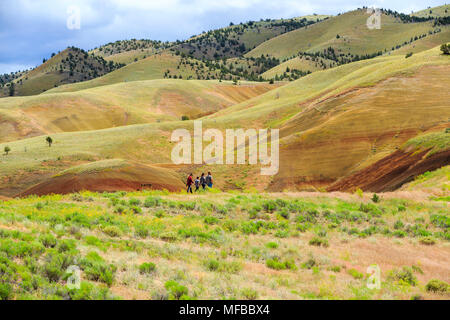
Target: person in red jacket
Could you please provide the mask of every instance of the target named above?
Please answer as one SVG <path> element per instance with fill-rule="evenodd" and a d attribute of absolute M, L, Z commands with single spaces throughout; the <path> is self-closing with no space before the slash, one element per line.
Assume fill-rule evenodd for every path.
<path fill-rule="evenodd" d="M 186 185 L 187 187 L 187 193 L 193 193 L 192 189 L 193 179 L 193 174 L 191 173 L 188 178 L 187 181 Z"/>

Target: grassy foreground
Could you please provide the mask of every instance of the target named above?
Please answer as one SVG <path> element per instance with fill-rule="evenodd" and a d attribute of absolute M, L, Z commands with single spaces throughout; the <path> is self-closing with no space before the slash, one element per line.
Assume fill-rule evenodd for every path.
<path fill-rule="evenodd" d="M 65 196 L 57 195 L 0 201 L 0 298 L 5 299 L 375 299 L 449 299 L 450 223 L 447 199 L 422 198 L 421 202 L 408 199 L 408 193 L 383 194 L 378 197 L 360 192 L 355 194 L 295 193 L 260 194 L 252 193 L 223 193 L 214 190 L 194 196 L 156 191 L 104 193 L 83 192 Z M 381 271 L 381 289 L 367 289 L 367 267 L 377 264 Z M 70 275 L 64 271 L 73 264 L 81 269 L 81 289 L 67 289 L 66 282 Z"/>

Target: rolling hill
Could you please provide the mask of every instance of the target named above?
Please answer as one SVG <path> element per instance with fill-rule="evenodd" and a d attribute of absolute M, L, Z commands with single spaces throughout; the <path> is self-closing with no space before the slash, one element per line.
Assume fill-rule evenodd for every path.
<path fill-rule="evenodd" d="M 225 108 L 203 118 L 204 126 L 221 129 L 242 127 L 247 128 L 271 127 L 280 129 L 280 171 L 275 177 L 259 177 L 259 166 L 250 166 L 244 170 L 241 166 L 201 166 L 203 172 L 209 169 L 214 171 L 218 188 L 233 189 L 254 186 L 261 190 L 307 190 L 325 188 L 342 179 L 366 168 L 394 152 L 410 139 L 429 130 L 444 130 L 450 116 L 448 105 L 448 71 L 450 63 L 448 57 L 441 54 L 438 47 L 406 58 L 400 55 L 381 57 L 348 64 L 327 70 L 319 71 L 275 89 Z M 88 162 L 120 158 L 151 164 L 170 163 L 170 133 L 176 128 L 192 129 L 192 121 L 172 121 L 157 123 L 125 126 L 97 131 L 71 132 L 52 134 L 55 142 L 51 148 L 46 147 L 44 136 L 7 143 L 13 150 L 1 159 L 2 194 L 8 196 L 22 192 L 32 184 L 36 184 L 67 168 Z M 125 84 L 100 87 L 92 90 L 109 90 L 102 93 L 111 98 L 116 86 L 128 85 L 136 87 L 141 82 L 132 82 Z M 199 170 L 198 166 L 175 168 L 178 173 L 183 175 L 190 170 Z M 239 86 L 216 83 L 230 90 L 239 90 Z M 149 89 L 145 86 L 142 92 L 137 91 L 134 100 Z M 196 82 L 176 80 L 177 85 Z M 186 89 L 196 95 L 198 90 Z"/>
<path fill-rule="evenodd" d="M 301 72 L 299 75 L 306 73 L 310 73 L 321 70 L 337 66 L 337 63 L 335 61 L 326 59 L 324 58 L 305 55 L 299 55 L 280 64 L 261 74 L 264 79 L 273 79 L 280 80 L 289 79 L 298 80 L 297 73 Z"/>
<path fill-rule="evenodd" d="M 425 9 L 417 12 L 412 13 L 411 16 L 424 17 L 424 18 L 431 17 L 442 17 L 449 16 L 450 14 L 450 4 L 446 4 L 441 6 Z"/>
<path fill-rule="evenodd" d="M 418 23 L 405 23 L 399 18 L 383 13 L 381 17 L 381 29 L 370 30 L 365 23 L 370 16 L 364 8 L 332 17 L 319 23 L 292 31 L 266 41 L 245 55 L 249 57 L 257 57 L 262 55 L 269 55 L 278 58 L 288 58 L 297 55 L 300 51 L 313 54 L 325 52 L 326 56 L 332 56 L 336 60 L 346 62 L 353 59 L 367 55 L 371 56 L 392 50 L 414 39 L 414 37 L 434 32 L 435 28 L 430 21 Z M 333 48 L 333 52 L 329 52 L 327 48 Z"/>
<path fill-rule="evenodd" d="M 252 21 L 235 25 L 231 23 L 229 27 L 210 31 L 194 36 L 187 40 L 182 42 L 176 43 L 173 48 L 199 59 L 217 59 L 238 57 L 249 51 L 264 42 L 279 35 L 329 18 L 327 15 L 313 15 L 287 19 Z"/>
<path fill-rule="evenodd" d="M 450 26 L 441 27 L 442 31 L 440 32 L 423 38 L 406 45 L 389 53 L 393 55 L 400 54 L 416 53 L 428 50 L 438 46 L 444 43 L 450 42 Z"/>
<path fill-rule="evenodd" d="M 16 140 L 39 135 L 61 132 L 93 130 L 142 123 L 180 120 L 183 115 L 193 119 L 212 113 L 266 92 L 278 86 L 265 83 L 242 83 L 238 86 L 228 82 L 193 80 L 187 81 L 171 79 L 159 80 L 135 81 L 102 86 L 70 93 L 49 93 L 35 96 L 4 98 L 0 100 L 0 142 Z"/>
<path fill-rule="evenodd" d="M 126 82 L 146 80 L 163 79 L 183 79 L 188 80 L 192 79 L 201 80 L 218 79 L 222 78 L 230 81 L 234 76 L 228 73 L 223 73 L 219 66 L 209 64 L 208 60 L 205 62 L 168 51 L 155 54 L 142 60 L 130 64 L 106 75 L 92 80 L 79 83 L 62 86 L 52 89 L 47 93 L 70 92 L 107 85 Z"/>
<path fill-rule="evenodd" d="M 71 47 L 55 55 L 38 67 L 27 72 L 13 80 L 15 89 L 14 96 L 26 96 L 39 94 L 52 88 L 65 84 L 89 80 L 105 74 L 121 67 L 122 65 L 106 61 L 100 57 L 91 55 L 83 50 L 73 47 Z M 9 89 L 6 87 L 0 90 L 0 96 L 9 96 Z"/>
<path fill-rule="evenodd" d="M 113 61 L 117 63 L 129 64 L 138 60 L 144 59 L 149 56 L 161 51 L 171 46 L 171 43 L 164 43 L 160 41 L 147 40 L 143 39 L 140 40 L 133 39 L 129 40 L 121 40 L 101 46 L 88 52 L 102 57 L 107 61 Z"/>

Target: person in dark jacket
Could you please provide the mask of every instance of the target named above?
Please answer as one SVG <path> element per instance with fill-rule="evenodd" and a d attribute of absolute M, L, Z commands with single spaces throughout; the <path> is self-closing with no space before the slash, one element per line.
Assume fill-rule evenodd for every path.
<path fill-rule="evenodd" d="M 203 173 L 202 172 L 200 179 L 200 183 L 203 189 L 204 190 L 205 190 L 206 184 L 205 174 Z"/>
<path fill-rule="evenodd" d="M 193 178 L 193 174 L 191 173 L 188 178 L 187 181 L 186 185 L 187 187 L 187 193 L 193 193 L 192 188 L 192 184 L 194 183 Z"/>
<path fill-rule="evenodd" d="M 194 182 L 195 183 L 195 187 L 196 187 L 195 191 L 196 193 L 199 189 L 200 185 L 200 181 L 199 177 L 197 177 Z"/>
<path fill-rule="evenodd" d="M 213 186 L 213 179 L 211 173 L 212 172 L 208 172 L 208 174 L 205 179 L 206 181 L 207 186 L 210 188 L 214 187 Z"/>

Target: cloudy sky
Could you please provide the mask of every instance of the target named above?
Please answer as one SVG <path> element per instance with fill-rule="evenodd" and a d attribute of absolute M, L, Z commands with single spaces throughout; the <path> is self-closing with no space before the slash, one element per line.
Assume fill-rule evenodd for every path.
<path fill-rule="evenodd" d="M 43 58 L 48 58 L 52 52 L 57 52 L 73 45 L 87 50 L 106 43 L 124 39 L 140 38 L 166 41 L 183 40 L 192 35 L 208 30 L 225 26 L 232 22 L 236 23 L 263 18 L 289 18 L 313 13 L 324 14 L 335 14 L 364 6 L 387 8 L 406 13 L 445 4 L 445 0 L 373 0 L 369 1 L 357 0 L 203 0 L 11 0 L 0 0 L 0 74 L 29 68 L 40 64 Z M 77 9 L 80 13 L 80 28 L 77 30 Z"/>

